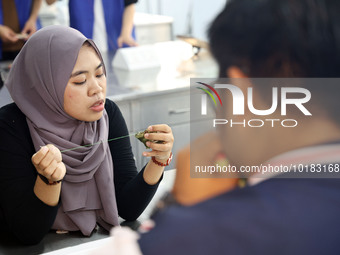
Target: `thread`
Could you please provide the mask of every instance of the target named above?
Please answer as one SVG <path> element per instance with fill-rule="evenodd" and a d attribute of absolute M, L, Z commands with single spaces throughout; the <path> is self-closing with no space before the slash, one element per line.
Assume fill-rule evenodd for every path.
<path fill-rule="evenodd" d="M 99 144 L 104 142 L 105 141 L 101 141 L 91 144 L 89 144 L 81 146 L 78 146 L 73 148 L 62 150 L 61 153 L 62 153 L 75 150 L 80 149 L 78 148 L 88 147 Z M 109 142 L 116 140 L 122 139 L 128 137 L 136 135 L 134 134 L 129 134 L 131 135 L 127 135 L 115 138 L 109 139 L 106 141 Z"/>

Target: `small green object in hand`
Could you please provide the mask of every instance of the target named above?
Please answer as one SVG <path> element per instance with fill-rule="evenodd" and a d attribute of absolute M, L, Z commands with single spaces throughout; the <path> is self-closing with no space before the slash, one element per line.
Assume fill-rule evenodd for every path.
<path fill-rule="evenodd" d="M 151 132 L 147 130 L 143 131 L 141 131 L 135 134 L 135 137 L 144 144 L 147 149 L 149 149 L 151 148 L 147 146 L 146 143 L 148 141 L 158 143 L 163 143 L 163 141 L 155 141 L 147 139 L 144 137 L 145 133 L 157 133 L 155 132 Z"/>

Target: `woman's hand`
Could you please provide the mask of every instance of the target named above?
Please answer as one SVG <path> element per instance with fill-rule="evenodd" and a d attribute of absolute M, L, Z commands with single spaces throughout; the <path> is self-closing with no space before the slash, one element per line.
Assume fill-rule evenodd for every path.
<path fill-rule="evenodd" d="M 62 161 L 62 156 L 60 150 L 52 144 L 47 144 L 49 145 L 44 146 L 37 152 L 32 156 L 32 162 L 36 169 L 38 173 L 44 176 L 51 182 L 53 182 L 61 180 L 64 178 L 66 172 L 66 168 Z"/>
<path fill-rule="evenodd" d="M 14 43 L 19 40 L 18 39 L 16 36 L 16 33 L 10 28 L 6 26 L 2 25 L 0 25 L 0 37 L 3 42 L 8 43 Z"/>
<path fill-rule="evenodd" d="M 144 137 L 149 140 L 158 141 L 163 141 L 163 143 L 158 143 L 149 141 L 145 144 L 153 150 L 148 152 L 143 152 L 143 156 L 150 157 L 154 156 L 156 160 L 163 161 L 167 162 L 167 160 L 170 156 L 172 150 L 174 139 L 174 137 L 171 129 L 168 125 L 164 124 L 161 124 L 148 127 L 147 131 L 154 132 L 156 133 L 145 133 Z"/>
<path fill-rule="evenodd" d="M 24 27 L 21 32 L 22 34 L 27 35 L 27 39 L 26 40 L 34 34 L 37 30 L 36 24 L 36 20 L 34 19 L 30 19 L 25 23 Z"/>
<path fill-rule="evenodd" d="M 166 164 L 170 156 L 173 145 L 174 139 L 171 128 L 165 124 L 156 125 L 150 126 L 147 130 L 151 132 L 156 132 L 154 133 L 145 133 L 144 137 L 149 140 L 156 141 L 162 141 L 162 143 L 158 143 L 149 141 L 145 144 L 153 150 L 144 152 L 143 151 L 143 156 L 148 157 L 152 157 L 154 156 L 156 160 L 162 163 Z M 160 179 L 162 175 L 164 170 L 164 166 L 159 166 L 161 165 L 155 164 L 151 159 L 145 168 L 143 175 L 145 182 L 149 184 L 149 185 L 153 185 L 157 183 Z"/>

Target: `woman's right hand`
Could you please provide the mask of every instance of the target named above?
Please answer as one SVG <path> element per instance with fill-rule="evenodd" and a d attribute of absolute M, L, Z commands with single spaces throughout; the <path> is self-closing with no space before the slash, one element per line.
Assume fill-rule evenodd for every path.
<path fill-rule="evenodd" d="M 64 177 L 66 173 L 66 168 L 63 162 L 62 161 L 62 156 L 60 150 L 52 144 L 48 144 L 48 145 L 41 147 L 41 149 L 32 156 L 32 162 L 36 169 L 38 173 L 46 177 L 51 183 L 57 181 L 62 180 Z"/>
<path fill-rule="evenodd" d="M 0 25 L 0 37 L 3 42 L 8 43 L 14 43 L 19 40 L 18 39 L 16 36 L 16 33 L 10 28 L 6 26 L 2 25 Z"/>

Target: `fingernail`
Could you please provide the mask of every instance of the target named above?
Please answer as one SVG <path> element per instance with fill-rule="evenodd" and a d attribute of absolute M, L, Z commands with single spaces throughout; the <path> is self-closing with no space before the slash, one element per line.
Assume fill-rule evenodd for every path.
<path fill-rule="evenodd" d="M 151 143 L 151 142 L 146 142 L 146 144 L 149 148 Z"/>
<path fill-rule="evenodd" d="M 143 156 L 147 156 L 147 153 L 145 152 L 143 152 Z"/>
<path fill-rule="evenodd" d="M 148 129 L 150 131 L 152 131 L 152 126 L 149 126 Z"/>
<path fill-rule="evenodd" d="M 150 137 L 149 136 L 149 134 L 147 133 L 143 136 L 146 138 Z"/>

